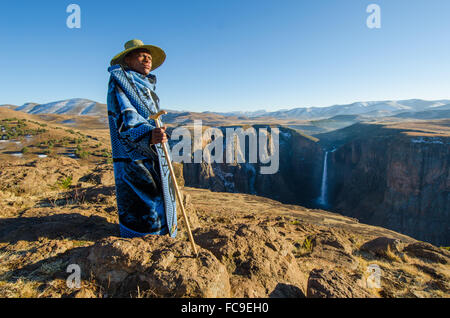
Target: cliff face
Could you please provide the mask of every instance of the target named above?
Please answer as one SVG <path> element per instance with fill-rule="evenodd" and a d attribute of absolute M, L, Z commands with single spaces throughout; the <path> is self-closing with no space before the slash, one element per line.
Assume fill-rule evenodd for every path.
<path fill-rule="evenodd" d="M 414 136 L 403 134 L 395 136 L 376 136 L 368 138 L 354 140 L 346 144 L 331 154 L 329 166 L 329 183 L 331 190 L 330 202 L 334 211 L 357 218 L 362 222 L 385 227 L 411 236 L 420 240 L 447 246 L 450 244 L 449 218 L 450 190 L 450 137 L 440 137 Z"/>
<path fill-rule="evenodd" d="M 316 141 L 302 135 L 291 129 L 279 127 L 279 170 L 273 174 L 260 174 L 261 163 L 249 163 L 248 148 L 248 140 L 246 146 L 245 162 L 232 164 L 222 163 L 194 163 L 184 164 L 183 171 L 186 186 L 212 189 L 212 191 L 227 192 L 236 192 L 261 195 L 287 203 L 311 206 L 319 195 L 322 170 L 322 163 L 323 151 Z M 203 144 L 211 141 L 210 136 L 203 136 Z"/>
<path fill-rule="evenodd" d="M 400 129 L 374 124 L 358 125 L 322 136 L 319 143 L 290 129 L 280 127 L 279 158 L 279 171 L 274 174 L 259 174 L 260 164 L 248 164 L 248 148 L 246 152 L 247 163 L 227 164 L 185 164 L 183 171 L 187 186 L 205 188 L 221 192 L 236 192 L 260 195 L 278 200 L 284 203 L 297 204 L 309 207 L 317 207 L 321 192 L 324 158 L 325 153 L 322 147 L 337 150 L 328 153 L 327 170 L 327 177 L 323 185 L 326 189 L 326 208 L 344 215 L 355 217 L 362 222 L 388 228 L 434 244 L 450 245 L 449 217 L 450 189 L 450 137 L 423 132 L 428 128 L 422 123 L 414 123 L 420 130 L 404 127 Z M 202 143 L 207 143 L 211 140 L 206 135 Z"/>

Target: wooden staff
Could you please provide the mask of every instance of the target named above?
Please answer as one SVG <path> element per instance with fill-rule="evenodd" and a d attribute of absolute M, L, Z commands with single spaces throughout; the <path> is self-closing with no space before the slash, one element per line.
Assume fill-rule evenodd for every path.
<path fill-rule="evenodd" d="M 184 206 L 182 201 L 181 194 L 176 181 L 175 175 L 169 155 L 165 143 L 161 143 L 164 152 L 167 160 L 170 172 L 175 188 L 177 197 L 180 204 L 183 215 L 187 228 L 188 235 L 194 252 L 196 257 L 198 257 L 198 253 L 191 230 L 190 226 Z M 155 114 L 148 117 L 155 121 L 157 129 L 161 127 L 159 120 L 159 116 L 167 114 L 166 110 L 162 110 Z"/>

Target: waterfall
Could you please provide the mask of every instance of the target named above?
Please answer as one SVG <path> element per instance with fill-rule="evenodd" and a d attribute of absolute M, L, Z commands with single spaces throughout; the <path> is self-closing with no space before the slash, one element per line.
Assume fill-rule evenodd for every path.
<path fill-rule="evenodd" d="M 326 151 L 325 153 L 323 166 L 323 170 L 321 188 L 321 193 L 319 198 L 318 199 L 318 203 L 321 205 L 326 206 L 327 204 L 327 171 L 328 161 L 327 163 L 328 153 L 330 151 Z"/>

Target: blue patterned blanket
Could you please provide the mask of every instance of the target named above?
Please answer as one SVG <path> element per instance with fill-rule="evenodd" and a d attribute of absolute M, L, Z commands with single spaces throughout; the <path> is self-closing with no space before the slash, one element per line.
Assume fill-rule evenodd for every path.
<path fill-rule="evenodd" d="M 155 92 L 156 84 L 156 76 L 152 74 L 145 76 L 126 67 L 115 65 L 107 68 L 111 75 L 108 87 L 107 106 L 113 158 L 117 205 L 118 207 L 121 236 L 126 237 L 132 237 L 150 234 L 168 234 L 172 237 L 176 237 L 177 231 L 176 200 L 173 181 L 169 172 L 168 161 L 172 159 L 166 157 L 160 144 L 150 146 L 151 132 L 156 126 L 155 122 L 149 116 L 159 111 L 159 99 Z"/>

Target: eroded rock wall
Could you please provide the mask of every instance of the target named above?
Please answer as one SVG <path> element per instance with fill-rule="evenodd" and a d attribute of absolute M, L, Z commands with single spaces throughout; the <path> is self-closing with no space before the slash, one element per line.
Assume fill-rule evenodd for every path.
<path fill-rule="evenodd" d="M 314 205 L 314 200 L 319 196 L 322 168 L 323 149 L 314 140 L 302 135 L 291 129 L 279 127 L 279 168 L 277 172 L 272 174 L 261 173 L 260 166 L 267 166 L 271 164 L 261 164 L 259 157 L 257 163 L 249 163 L 249 139 L 246 140 L 245 149 L 245 162 L 230 164 L 225 161 L 225 139 L 224 143 L 224 163 L 184 163 L 183 172 L 186 186 L 205 188 L 220 192 L 235 192 L 262 195 L 285 203 L 298 204 L 309 206 Z M 210 135 L 203 135 L 203 146 L 211 141 Z"/>
<path fill-rule="evenodd" d="M 371 138 L 354 140 L 346 144 L 333 153 L 330 162 L 330 184 L 332 188 L 331 202 L 334 210 L 348 216 L 356 217 L 362 222 L 385 227 L 414 237 L 420 240 L 447 246 L 450 244 L 449 218 L 450 188 L 450 138 L 416 137 L 402 134 L 395 137 L 387 137 L 379 136 Z"/>

